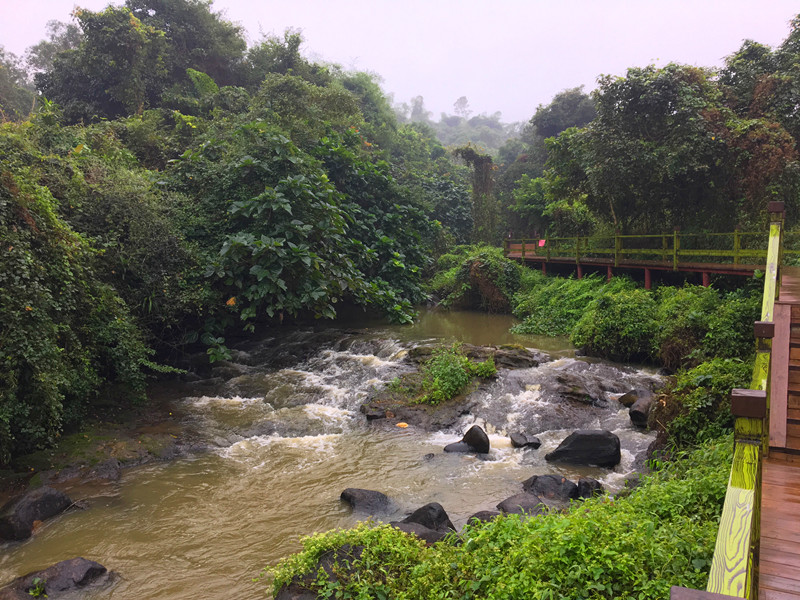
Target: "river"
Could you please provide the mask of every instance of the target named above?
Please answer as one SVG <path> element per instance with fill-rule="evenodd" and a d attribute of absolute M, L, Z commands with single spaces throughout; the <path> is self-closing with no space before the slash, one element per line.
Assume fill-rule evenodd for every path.
<path fill-rule="evenodd" d="M 237 347 L 232 361 L 216 366 L 210 377 L 170 389 L 171 401 L 183 417 L 183 425 L 211 448 L 190 457 L 126 470 L 118 483 L 68 491 L 72 497 L 87 497 L 89 509 L 71 511 L 48 522 L 29 541 L 0 547 L 0 583 L 75 555 L 99 561 L 118 574 L 116 584 L 89 597 L 99 599 L 160 599 L 269 598 L 268 585 L 253 580 L 261 570 L 300 548 L 300 537 L 337 527 L 349 527 L 360 519 L 338 498 L 344 488 L 355 487 L 380 490 L 391 497 L 400 509 L 385 520 L 395 519 L 428 502 L 441 502 L 457 528 L 478 510 L 493 510 L 498 502 L 522 490 L 519 482 L 535 474 L 560 473 L 574 480 L 583 475 L 598 478 L 611 492 L 619 488 L 653 438 L 631 427 L 626 410 L 613 402 L 603 407 L 568 407 L 540 393 L 539 382 L 577 361 L 566 339 L 510 335 L 511 317 L 462 312 L 426 312 L 413 327 L 377 325 L 294 331 Z M 410 344 L 432 340 L 458 340 L 479 345 L 517 343 L 549 352 L 555 360 L 532 369 L 502 371 L 497 382 L 481 388 L 478 414 L 466 416 L 453 430 L 432 432 L 398 428 L 392 423 L 368 423 L 358 409 L 370 392 L 411 367 L 402 360 Z M 623 461 L 615 470 L 553 466 L 542 458 L 576 427 L 600 427 L 612 430 L 622 439 Z M 489 460 L 442 452 L 443 445 L 455 441 L 476 420 L 487 427 L 492 447 Z M 524 427 L 543 441 L 540 450 L 512 449 L 506 434 Z M 648 377 L 627 368 L 619 377 Z"/>

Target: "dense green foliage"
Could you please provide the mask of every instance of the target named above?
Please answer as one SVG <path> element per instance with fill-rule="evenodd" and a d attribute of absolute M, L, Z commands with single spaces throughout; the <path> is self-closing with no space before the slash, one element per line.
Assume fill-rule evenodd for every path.
<path fill-rule="evenodd" d="M 513 296 L 520 286 L 522 268 L 514 262 L 505 258 L 501 249 L 488 246 L 459 246 L 440 256 L 437 262 L 438 271 L 428 283 L 428 290 L 438 298 L 443 306 L 457 308 L 479 308 L 494 312 L 509 312 Z"/>
<path fill-rule="evenodd" d="M 636 285 L 633 281 L 625 277 L 615 277 L 609 282 L 597 275 L 591 274 L 580 279 L 555 277 L 548 277 L 535 270 L 525 269 L 520 292 L 514 298 L 514 314 L 523 321 L 513 328 L 513 332 L 550 336 L 569 335 L 589 305 L 601 295 L 613 294 L 634 289 Z"/>
<path fill-rule="evenodd" d="M 272 572 L 276 591 L 295 575 L 312 572 L 310 588 L 322 598 L 451 598 L 455 599 L 568 598 L 666 598 L 672 585 L 701 589 L 705 586 L 717 530 L 717 518 L 725 494 L 732 443 L 726 437 L 704 444 L 649 477 L 627 497 L 591 499 L 573 507 L 567 515 L 553 514 L 529 518 L 511 515 L 465 528 L 460 537 L 427 547 L 417 539 L 388 526 L 359 525 L 355 529 L 318 534 L 304 540 L 304 551 L 285 560 Z M 331 581 L 324 575 L 314 578 L 313 569 L 322 553 L 347 545 L 353 547 L 364 546 L 362 557 L 336 569 L 336 581 Z"/>
<path fill-rule="evenodd" d="M 50 38 L 29 50 L 28 61 L 43 97 L 31 117 L 30 75 L 15 56 L 0 54 L 2 217 L 4 252 L 0 342 L 0 464 L 12 455 L 46 445 L 90 411 L 91 404 L 112 392 L 122 405 L 141 396 L 147 370 L 178 358 L 188 349 L 206 349 L 212 361 L 227 356 L 226 338 L 297 319 L 333 318 L 342 302 L 373 308 L 395 321 L 408 322 L 425 296 L 420 280 L 436 249 L 470 237 L 472 219 L 467 168 L 454 163 L 428 131 L 399 123 L 374 76 L 310 62 L 299 52 L 302 39 L 296 32 L 266 39 L 248 50 L 240 29 L 223 19 L 205 0 L 130 0 L 98 12 L 76 10 L 76 25 L 50 24 Z"/>

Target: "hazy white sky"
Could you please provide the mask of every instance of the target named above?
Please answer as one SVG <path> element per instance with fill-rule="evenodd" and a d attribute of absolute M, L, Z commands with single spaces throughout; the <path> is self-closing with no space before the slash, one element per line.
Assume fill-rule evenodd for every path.
<path fill-rule="evenodd" d="M 718 66 L 748 38 L 775 47 L 788 35 L 790 19 L 800 12 L 797 0 L 497 0 L 493 2 L 470 0 L 215 0 L 213 8 L 244 27 L 250 42 L 258 41 L 262 33 L 281 34 L 288 26 L 303 30 L 306 56 L 340 64 L 345 67 L 376 72 L 384 79 L 383 86 L 399 103 L 420 94 L 436 120 L 441 112 L 453 113 L 453 102 L 465 95 L 475 113 L 501 111 L 504 121 L 528 120 L 539 104 L 547 104 L 558 91 L 580 85 L 592 90 L 599 74 L 623 75 L 629 66 L 663 65 L 671 61 L 709 67 Z M 44 37 L 47 20 L 68 21 L 75 5 L 96 11 L 110 3 L 106 0 L 0 0 L 0 45 L 18 55 Z"/>

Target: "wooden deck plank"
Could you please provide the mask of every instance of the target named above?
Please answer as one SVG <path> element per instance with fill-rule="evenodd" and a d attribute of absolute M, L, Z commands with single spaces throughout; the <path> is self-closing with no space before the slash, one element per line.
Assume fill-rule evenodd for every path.
<path fill-rule="evenodd" d="M 788 391 L 791 383 L 800 384 L 800 371 L 793 372 L 789 368 L 789 337 L 791 325 L 791 305 L 780 303 L 775 303 L 774 310 L 775 333 L 772 343 L 772 355 L 771 359 L 769 445 L 782 447 L 787 445 L 787 434 L 786 423 L 788 407 Z"/>
<path fill-rule="evenodd" d="M 776 460 L 773 454 L 762 462 L 762 497 L 759 581 L 759 599 L 768 600 L 777 600 L 800 599 L 800 521 L 797 517 L 800 512 L 800 466 L 795 463 Z"/>

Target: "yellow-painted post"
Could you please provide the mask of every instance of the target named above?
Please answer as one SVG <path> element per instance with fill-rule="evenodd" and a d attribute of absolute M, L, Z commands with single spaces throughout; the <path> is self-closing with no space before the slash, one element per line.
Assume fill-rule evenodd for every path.
<path fill-rule="evenodd" d="M 734 232 L 734 244 L 733 253 L 734 251 L 733 260 L 734 264 L 739 264 L 740 260 L 739 255 L 741 248 L 741 244 L 739 232 L 738 227 Z"/>
<path fill-rule="evenodd" d="M 676 271 L 678 270 L 678 256 L 680 240 L 679 239 L 679 230 L 675 229 L 673 235 L 673 270 Z"/>
<path fill-rule="evenodd" d="M 615 244 L 614 265 L 615 267 L 619 266 L 619 258 L 623 245 L 623 241 L 618 231 L 617 231 L 615 235 Z"/>
<path fill-rule="evenodd" d="M 707 591 L 742 598 L 757 600 L 757 560 L 760 537 L 760 523 L 761 453 L 765 429 L 766 405 L 766 392 L 762 390 L 736 389 L 731 391 L 731 411 L 735 418 L 735 440 L 734 457 L 709 576 Z"/>

